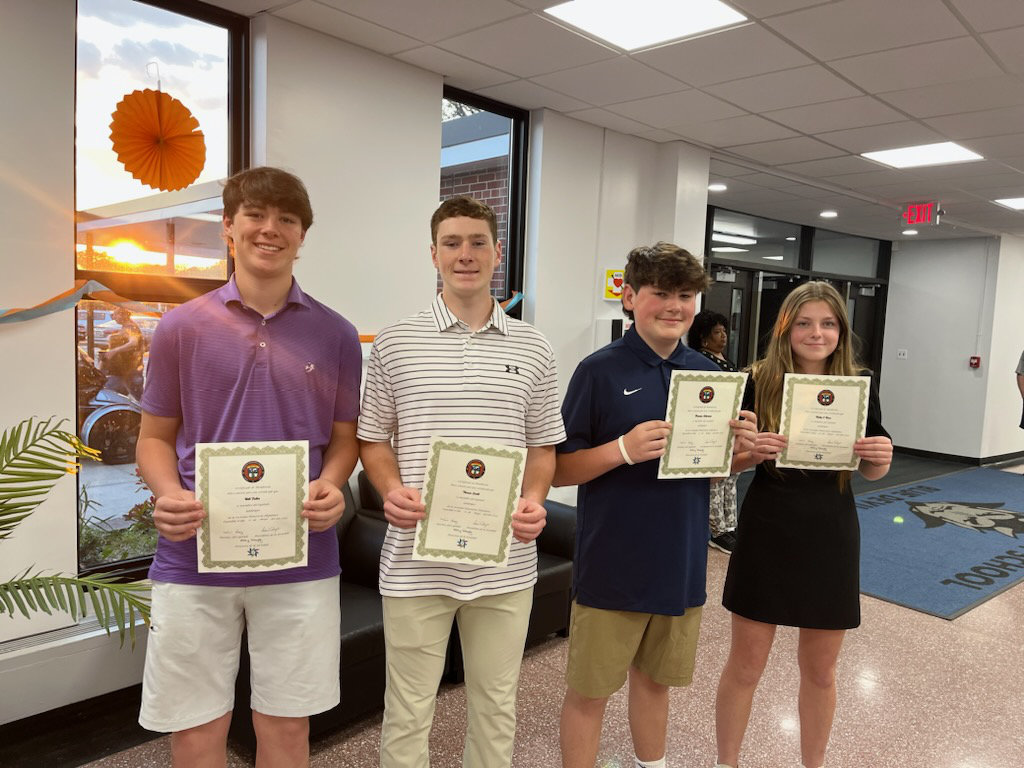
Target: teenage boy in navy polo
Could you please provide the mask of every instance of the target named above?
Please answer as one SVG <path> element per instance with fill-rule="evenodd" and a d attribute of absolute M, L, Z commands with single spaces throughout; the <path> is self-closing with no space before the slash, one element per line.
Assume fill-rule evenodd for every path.
<path fill-rule="evenodd" d="M 292 277 L 293 266 L 313 216 L 305 186 L 297 177 L 275 168 L 254 168 L 229 178 L 224 189 L 223 232 L 236 265 L 230 282 L 165 314 L 153 338 L 137 453 L 139 470 L 156 498 L 154 520 L 160 536 L 149 577 L 153 580 L 152 624 L 148 642 L 140 724 L 151 730 L 170 732 L 174 766 L 224 766 L 242 629 L 247 628 L 252 670 L 252 716 L 257 738 L 257 765 L 308 766 L 308 716 L 332 708 L 339 703 L 340 608 L 338 547 L 334 527 L 345 508 L 341 491 L 358 457 L 356 438 L 361 355 L 356 329 L 338 314 L 305 294 Z M 309 492 L 303 515 L 309 522 L 308 566 L 283 570 L 224 574 L 198 573 L 195 534 L 206 512 L 194 494 L 196 442 L 309 440 Z"/>
<path fill-rule="evenodd" d="M 622 308 L 635 323 L 624 336 L 582 360 L 571 380 L 562 407 L 568 438 L 559 447 L 554 485 L 578 485 L 578 518 L 566 693 L 561 717 L 560 740 L 564 768 L 592 768 L 595 763 L 607 698 L 629 680 L 629 718 L 637 767 L 664 767 L 669 686 L 687 686 L 691 682 L 702 607 L 705 602 L 709 486 L 708 479 L 657 479 L 658 458 L 664 453 L 670 424 L 664 420 L 671 372 L 678 369 L 718 371 L 717 365 L 680 343 L 693 321 L 697 293 L 708 288 L 709 280 L 699 261 L 680 247 L 664 242 L 631 250 L 625 270 Z M 757 429 L 754 414 L 744 410 L 742 420 L 732 421 L 737 457 L 748 450 Z"/>

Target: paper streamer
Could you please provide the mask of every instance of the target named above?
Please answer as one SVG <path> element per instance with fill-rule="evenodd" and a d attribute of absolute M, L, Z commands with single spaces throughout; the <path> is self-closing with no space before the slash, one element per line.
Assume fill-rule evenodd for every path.
<path fill-rule="evenodd" d="M 50 298 L 32 307 L 0 310 L 0 324 L 25 321 L 73 308 L 82 298 L 88 298 L 122 306 L 134 312 L 154 316 L 160 316 L 152 308 L 141 303 L 121 296 L 95 280 L 75 280 L 75 287 Z"/>

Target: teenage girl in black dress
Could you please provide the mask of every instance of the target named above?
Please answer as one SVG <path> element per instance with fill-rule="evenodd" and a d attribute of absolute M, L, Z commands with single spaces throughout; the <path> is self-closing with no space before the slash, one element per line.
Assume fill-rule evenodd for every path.
<path fill-rule="evenodd" d="M 750 461 L 758 467 L 739 514 L 736 548 L 730 560 L 722 603 L 733 613 L 730 654 L 720 680 L 716 703 L 716 724 L 719 766 L 737 766 L 753 698 L 773 642 L 777 624 L 799 627 L 798 661 L 800 673 L 799 703 L 801 756 L 805 768 L 822 767 L 836 703 L 835 669 L 845 631 L 859 625 L 859 526 L 848 472 L 777 469 L 774 462 L 788 442 L 779 432 L 784 373 L 855 375 L 867 373 L 855 363 L 845 303 L 833 287 L 823 282 L 808 282 L 791 291 L 781 307 L 765 357 L 754 364 L 743 407 L 757 412 L 759 429 Z M 877 393 L 871 387 L 866 436 L 854 442 L 854 451 L 860 458 L 859 473 L 874 481 L 888 473 L 892 455 L 892 442 L 881 424 Z"/>

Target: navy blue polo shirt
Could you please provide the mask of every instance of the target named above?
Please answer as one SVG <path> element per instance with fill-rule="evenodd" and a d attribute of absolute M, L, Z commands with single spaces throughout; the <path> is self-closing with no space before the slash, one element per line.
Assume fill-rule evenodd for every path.
<path fill-rule="evenodd" d="M 706 602 L 706 566 L 709 531 L 709 480 L 695 478 L 658 480 L 656 459 L 630 466 L 623 464 L 579 487 L 576 550 L 574 565 L 574 592 L 577 603 L 604 609 L 676 615 Z M 677 369 L 720 371 L 712 361 L 680 343 L 670 358 L 664 360 L 631 328 L 625 335 L 582 360 L 570 381 L 562 410 L 568 439 L 557 447 L 558 453 L 569 453 L 615 440 L 641 422 L 665 419 L 670 373 Z"/>

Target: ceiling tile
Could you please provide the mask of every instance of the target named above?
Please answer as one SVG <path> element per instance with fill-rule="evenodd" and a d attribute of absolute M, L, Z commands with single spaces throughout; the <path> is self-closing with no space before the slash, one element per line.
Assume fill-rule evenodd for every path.
<path fill-rule="evenodd" d="M 615 57 L 620 54 L 533 15 L 527 15 L 492 25 L 483 29 L 450 38 L 438 43 L 439 47 L 521 77 L 531 77 Z"/>
<path fill-rule="evenodd" d="M 1024 187 L 1024 173 L 1004 168 L 1004 172 L 957 180 L 957 188 L 971 192 L 987 188 L 1004 187 L 1015 187 L 1020 188 Z M 1024 196 L 1024 190 L 1019 196 Z"/>
<path fill-rule="evenodd" d="M 872 151 L 912 146 L 939 142 L 945 139 L 942 135 L 918 123 L 909 121 L 816 134 L 816 138 L 856 154 Z"/>
<path fill-rule="evenodd" d="M 843 0 L 774 18 L 766 23 L 818 59 L 826 61 L 920 43 L 962 36 L 968 32 L 940 0 Z"/>
<path fill-rule="evenodd" d="M 794 187 L 794 183 L 792 179 L 763 172 L 758 172 L 737 177 L 736 181 L 745 182 L 758 186 L 785 191 Z M 790 194 L 797 194 L 793 192 Z"/>
<path fill-rule="evenodd" d="M 877 97 L 917 117 L 929 117 L 1005 107 L 1011 105 L 1024 104 L 1024 84 L 1019 79 L 1009 75 L 1001 75 L 995 77 L 966 81 L 940 84 L 879 93 Z"/>
<path fill-rule="evenodd" d="M 589 104 L 543 87 L 527 80 L 518 80 L 488 88 L 484 88 L 477 91 L 483 96 L 508 103 L 526 109 L 531 109 L 544 107 L 562 112 L 566 112 L 588 108 Z"/>
<path fill-rule="evenodd" d="M 839 174 L 827 177 L 829 181 L 847 187 L 863 190 L 871 189 L 875 187 L 898 182 L 905 178 L 904 172 L 892 169 L 890 170 L 877 170 L 845 174 Z M 858 158 L 873 168 L 881 168 L 877 164 Z"/>
<path fill-rule="evenodd" d="M 677 80 L 629 58 L 624 56 L 531 78 L 534 83 L 567 94 L 591 104 L 600 106 L 663 94 L 689 88 Z"/>
<path fill-rule="evenodd" d="M 843 174 L 850 174 L 858 172 L 865 172 L 878 166 L 860 157 L 851 155 L 844 155 L 836 157 L 790 164 L 780 166 L 780 170 L 804 176 L 819 177 L 837 176 Z"/>
<path fill-rule="evenodd" d="M 957 186 L 959 180 L 972 177 L 981 177 L 1006 172 L 1006 168 L 1003 164 L 987 160 L 913 168 L 913 176 L 919 179 L 937 182 L 947 182 L 952 186 Z"/>
<path fill-rule="evenodd" d="M 424 69 L 444 75 L 448 83 L 463 89 L 475 91 L 490 86 L 512 80 L 514 76 L 482 65 L 433 46 L 422 46 L 396 55 L 396 58 Z"/>
<path fill-rule="evenodd" d="M 1011 71 L 1017 73 L 1024 73 L 1024 26 L 990 33 L 981 36 L 985 43 L 989 45 L 1002 63 Z"/>
<path fill-rule="evenodd" d="M 751 170 L 746 167 L 730 163 L 713 157 L 710 163 L 710 173 L 716 176 L 720 176 L 728 178 L 750 174 Z"/>
<path fill-rule="evenodd" d="M 656 142 L 661 143 L 680 140 L 682 137 L 677 134 L 658 128 L 660 129 L 652 129 L 635 133 L 636 136 Z"/>
<path fill-rule="evenodd" d="M 711 120 L 742 115 L 744 111 L 700 91 L 691 89 L 648 98 L 608 105 L 608 110 L 643 122 L 655 127 L 669 129 L 676 125 L 693 123 L 695 118 Z"/>
<path fill-rule="evenodd" d="M 1024 4 L 1017 0 L 951 0 L 953 5 L 976 31 L 985 32 L 1015 26 L 1024 25 Z"/>
<path fill-rule="evenodd" d="M 214 4 L 221 8 L 246 16 L 254 16 L 263 11 L 268 10 L 268 4 L 267 0 L 217 0 Z M 282 6 L 287 3 L 278 2 L 273 4 L 275 6 Z"/>
<path fill-rule="evenodd" d="M 391 54 L 422 45 L 419 41 L 321 4 L 312 0 L 304 0 L 273 11 L 273 15 L 293 22 L 309 28 L 384 54 Z"/>
<path fill-rule="evenodd" d="M 730 152 L 770 165 L 779 165 L 828 157 L 843 154 L 842 151 L 805 136 L 783 140 L 743 145 L 730 148 Z"/>
<path fill-rule="evenodd" d="M 603 109 L 594 108 L 586 110 L 577 111 L 568 113 L 570 117 L 627 134 L 634 134 L 649 131 L 653 126 L 648 125 L 626 118 Z"/>
<path fill-rule="evenodd" d="M 936 117 L 923 121 L 952 140 L 988 137 L 1020 131 L 1024 125 L 1024 105 L 999 109 Z"/>
<path fill-rule="evenodd" d="M 525 9 L 505 0 L 432 0 L 429 7 L 418 12 L 410 12 L 409 4 L 404 2 L 381 2 L 377 0 L 319 0 L 325 4 L 368 21 L 425 42 L 433 42 L 513 17 L 529 13 Z"/>
<path fill-rule="evenodd" d="M 716 147 L 722 147 L 768 141 L 796 136 L 796 133 L 782 126 L 755 115 L 743 115 L 726 119 L 676 126 L 671 129 L 683 135 Z"/>
<path fill-rule="evenodd" d="M 777 70 L 787 69 L 812 64 L 811 59 L 761 26 L 753 24 L 743 26 L 635 54 L 634 58 L 692 85 L 700 86 L 742 78 Z"/>
<path fill-rule="evenodd" d="M 833 0 L 733 0 L 731 4 L 743 11 L 757 18 L 761 18 L 835 1 Z"/>
<path fill-rule="evenodd" d="M 996 160 L 1003 157 L 1018 157 L 1024 154 L 1024 133 L 1020 132 L 1003 136 L 962 140 L 962 145 L 990 160 Z"/>
<path fill-rule="evenodd" d="M 804 133 L 815 133 L 894 122 L 904 119 L 904 115 L 870 96 L 861 96 L 856 98 L 825 102 L 764 113 L 766 117 L 789 126 Z"/>
<path fill-rule="evenodd" d="M 973 38 L 963 38 L 923 44 L 830 62 L 832 67 L 865 90 L 876 93 L 935 84 L 943 84 L 998 75 L 1002 72 L 985 50 Z"/>
<path fill-rule="evenodd" d="M 829 101 L 862 95 L 858 90 L 820 66 L 815 65 L 782 71 L 706 87 L 705 91 L 753 112 L 762 112 L 818 102 Z"/>

